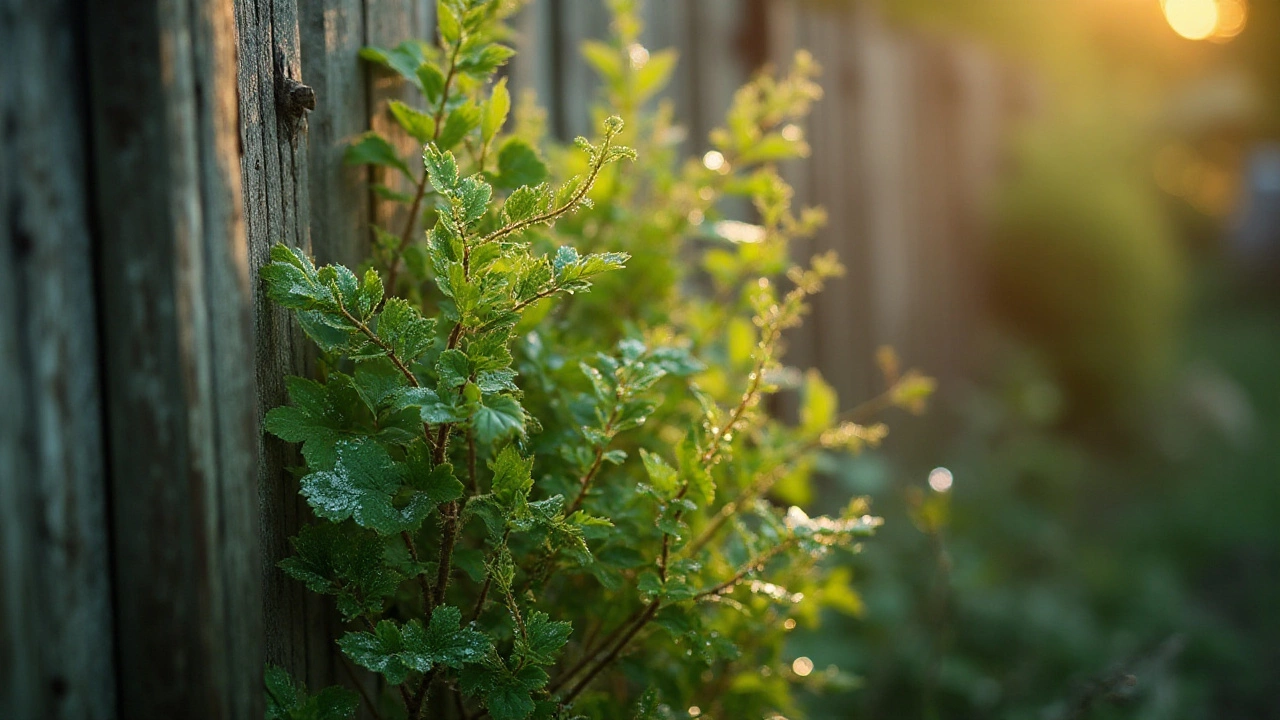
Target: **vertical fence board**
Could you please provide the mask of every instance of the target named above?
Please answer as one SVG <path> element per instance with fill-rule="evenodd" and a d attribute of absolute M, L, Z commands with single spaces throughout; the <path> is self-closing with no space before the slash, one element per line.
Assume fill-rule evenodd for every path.
<path fill-rule="evenodd" d="M 0 7 L 0 147 L 0 284 L 0 524 L 0 718 L 103 719 L 115 716 L 115 699 L 104 465 L 94 304 L 84 111 L 87 86 L 79 38 L 82 7 L 74 0 L 3 0 Z"/>
<path fill-rule="evenodd" d="M 364 0 L 365 43 L 372 46 L 392 47 L 406 40 L 435 41 L 434 17 L 435 3 L 428 0 Z M 397 76 L 378 68 L 368 68 L 368 82 L 367 105 L 363 111 L 368 114 L 370 128 L 390 139 L 403 156 L 407 156 L 409 166 L 417 178 L 422 176 L 421 149 L 417 141 L 402 131 L 387 111 L 387 102 L 397 99 L 422 110 L 423 101 L 417 90 Z M 401 204 L 374 198 L 372 216 L 375 222 L 397 235 L 401 235 L 410 221 L 407 209 Z M 388 168 L 374 168 L 369 171 L 371 180 L 383 183 L 395 190 L 412 195 L 417 188 L 399 173 Z M 415 239 L 421 230 L 420 219 L 415 217 L 408 232 Z"/>
<path fill-rule="evenodd" d="M 296 7 L 291 1 L 237 0 L 235 6 L 240 103 L 241 165 L 251 295 L 253 299 L 254 365 L 256 379 L 258 428 L 266 411 L 285 402 L 284 380 L 287 375 L 306 373 L 305 343 L 286 312 L 273 306 L 265 299 L 257 272 L 268 260 L 270 247 L 277 241 L 312 252 L 310 241 L 306 134 L 294 118 L 283 117 L 277 99 L 277 84 L 284 76 L 300 80 Z M 301 463 L 299 454 L 291 446 L 259 430 L 258 490 L 262 555 L 261 569 L 266 658 L 311 682 L 310 668 L 318 664 L 313 652 L 315 604 L 300 585 L 284 576 L 275 563 L 292 552 L 288 540 L 305 516 L 296 483 L 287 469 Z"/>
<path fill-rule="evenodd" d="M 364 11 L 362 0 L 326 0 L 322 2 L 306 2 L 299 5 L 299 24 L 302 78 L 315 92 L 317 106 L 307 119 L 309 217 L 312 245 L 318 260 L 355 266 L 367 256 L 369 248 L 370 195 L 367 186 L 368 172 L 363 168 L 343 164 L 344 152 L 350 141 L 370 127 L 367 107 L 367 72 L 356 55 L 365 42 Z"/>
<path fill-rule="evenodd" d="M 249 345 L 248 290 L 233 141 L 235 96 L 230 1 L 153 4 L 103 0 L 88 7 L 97 227 L 101 235 L 100 276 L 105 398 L 113 524 L 120 714 L 126 717 L 236 718 L 261 713 L 260 675 L 248 670 L 261 664 L 256 545 L 251 506 L 243 500 L 254 493 L 253 402 L 245 359 Z"/>

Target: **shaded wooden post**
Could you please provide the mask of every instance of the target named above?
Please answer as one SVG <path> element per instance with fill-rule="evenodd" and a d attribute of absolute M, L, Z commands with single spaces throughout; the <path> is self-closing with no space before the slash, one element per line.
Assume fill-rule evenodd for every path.
<path fill-rule="evenodd" d="M 112 514 L 120 717 L 244 718 L 261 715 L 261 625 L 256 527 L 255 430 L 249 311 L 249 277 L 242 225 L 236 134 L 235 55 L 231 0 L 200 2 L 150 2 L 99 0 L 87 4 L 88 59 L 94 151 L 93 197 L 98 248 L 104 408 Z"/>
<path fill-rule="evenodd" d="M 76 0 L 5 0 L 0 3 L 0 207 L 0 718 L 101 720 L 116 716 L 102 415 L 95 309 L 91 199 L 87 194 L 87 88 L 81 43 L 83 8 Z"/>
<path fill-rule="evenodd" d="M 317 105 L 306 119 L 307 167 L 311 244 L 320 262 L 337 262 L 353 267 L 366 259 L 369 253 L 371 206 L 367 168 L 344 165 L 343 158 L 350 141 L 369 128 L 368 70 L 358 57 L 358 52 L 367 42 L 364 0 L 326 0 L 322 2 L 303 2 L 298 8 L 299 39 L 302 77 L 307 85 L 314 89 Z"/>
<path fill-rule="evenodd" d="M 255 413 L 259 427 L 267 410 L 286 403 L 285 377 L 308 374 L 309 345 L 287 312 L 272 305 L 266 298 L 257 272 L 269 259 L 270 247 L 279 242 L 313 253 L 310 230 L 309 157 L 309 111 L 290 102 L 290 91 L 310 82 L 301 72 L 298 6 L 290 0 L 235 0 L 237 72 L 245 229 L 253 323 L 253 361 L 257 390 Z M 266 660 L 282 666 L 312 687 L 334 683 L 332 637 L 324 604 L 280 571 L 275 563 L 293 553 L 288 540 L 308 516 L 289 468 L 303 464 L 295 448 L 260 430 L 255 439 L 261 456 L 257 469 L 261 554 L 260 577 L 263 601 L 259 611 L 263 619 Z M 315 94 L 316 107 L 330 107 L 335 100 Z"/>

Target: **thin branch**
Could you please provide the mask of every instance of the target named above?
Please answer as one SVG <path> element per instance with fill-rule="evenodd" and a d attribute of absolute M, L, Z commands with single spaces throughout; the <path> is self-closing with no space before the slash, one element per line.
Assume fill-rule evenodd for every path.
<path fill-rule="evenodd" d="M 645 612 L 647 608 L 640 608 L 625 619 L 599 643 L 584 653 L 577 663 L 549 685 L 548 691 L 553 693 L 568 682 L 605 648 L 612 644 L 621 634 Z"/>
<path fill-rule="evenodd" d="M 603 430 L 603 435 L 607 438 L 606 442 L 598 444 L 595 449 L 594 459 L 591 465 L 579 481 L 579 490 L 576 497 L 565 512 L 566 516 L 571 515 L 582 505 L 593 480 L 602 465 L 603 459 L 607 447 L 612 438 L 611 434 L 614 426 L 621 412 L 622 406 L 622 392 L 620 387 L 615 393 L 615 404 Z"/>
<path fill-rule="evenodd" d="M 530 227 L 550 222 L 567 213 L 579 204 L 591 190 L 598 175 L 606 162 L 613 135 L 606 134 L 587 178 L 574 193 L 571 198 L 562 205 L 535 216 L 516 222 L 493 231 L 478 242 L 476 246 L 485 245 L 500 240 L 504 237 L 520 232 Z"/>
<path fill-rule="evenodd" d="M 482 586 L 472 613 L 471 621 L 475 621 L 483 611 L 492 582 L 492 572 L 486 572 L 486 576 Z M 505 531 L 499 544 L 499 548 L 505 547 L 511 531 L 509 527 Z"/>
<path fill-rule="evenodd" d="M 344 655 L 339 655 L 342 661 L 342 665 L 345 670 L 369 709 L 375 720 L 383 720 L 382 716 L 379 711 L 373 699 L 356 674 L 351 660 Z"/>
<path fill-rule="evenodd" d="M 412 387 L 421 387 L 416 377 L 403 361 L 397 355 L 391 345 L 381 338 L 363 322 L 348 311 L 336 296 L 340 313 L 373 343 L 384 351 L 385 355 L 406 378 Z"/>
<path fill-rule="evenodd" d="M 429 613 L 433 606 L 431 589 L 424 574 L 418 571 L 416 577 L 421 588 L 425 611 Z M 415 566 L 420 562 L 416 546 L 410 534 L 406 531 L 402 531 L 401 536 L 402 540 L 406 547 Z"/>
<path fill-rule="evenodd" d="M 417 184 L 416 191 L 405 225 L 400 237 L 400 243 L 388 270 L 387 290 L 394 294 L 395 284 L 404 253 L 410 243 L 413 229 L 416 225 L 418 213 L 429 181 L 428 175 L 425 171 Z M 442 121 L 451 85 L 456 75 L 457 61 L 462 43 L 460 39 L 450 57 L 449 68 L 438 105 L 434 115 L 434 126 L 432 142 L 437 141 L 442 130 Z"/>
<path fill-rule="evenodd" d="M 596 663 L 569 692 L 562 701 L 566 703 L 571 701 L 585 689 L 603 669 L 613 662 L 630 642 L 648 623 L 653 618 L 660 606 L 660 601 L 656 598 L 646 607 L 641 615 L 609 652 L 606 656 Z"/>
<path fill-rule="evenodd" d="M 767 551 L 753 560 L 743 565 L 733 576 L 721 583 L 709 589 L 697 593 L 691 600 L 698 601 L 708 597 L 726 594 L 738 586 L 751 572 L 763 569 L 764 565 L 786 549 L 795 544 L 795 539 L 788 539 Z"/>
<path fill-rule="evenodd" d="M 456 502 L 450 502 L 444 507 L 441 543 L 437 574 L 433 595 L 434 600 L 432 607 L 438 606 L 444 602 L 452 567 L 452 556 L 457 536 L 458 506 Z"/>

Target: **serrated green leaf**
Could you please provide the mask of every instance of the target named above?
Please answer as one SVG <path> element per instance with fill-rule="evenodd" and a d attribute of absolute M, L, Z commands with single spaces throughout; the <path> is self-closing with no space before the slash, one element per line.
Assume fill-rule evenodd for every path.
<path fill-rule="evenodd" d="M 416 361 L 433 343 L 436 320 L 424 318 L 418 310 L 401 298 L 389 298 L 383 308 L 382 312 L 378 314 L 375 331 L 379 338 L 389 346 L 402 363 L 407 365 Z"/>
<path fill-rule="evenodd" d="M 484 215 L 488 208 L 488 204 L 492 194 L 492 187 L 476 176 L 471 176 L 460 181 L 456 190 L 456 194 L 461 212 L 461 222 L 468 225 L 473 223 Z"/>
<path fill-rule="evenodd" d="M 339 645 L 345 654 L 360 666 L 381 674 L 393 685 L 403 684 L 411 672 L 426 673 L 438 665 L 460 668 L 468 663 L 480 661 L 492 647 L 488 637 L 470 627 L 460 627 L 461 613 L 457 607 L 442 605 L 434 609 L 427 627 L 415 618 L 401 627 L 389 620 L 380 621 L 373 632 L 349 632 L 339 640 Z"/>
<path fill-rule="evenodd" d="M 527 638 L 517 635 L 515 645 L 515 654 L 521 657 L 527 662 L 542 665 L 552 665 L 556 663 L 560 652 L 572 633 L 572 624 L 564 621 L 552 621 L 546 613 L 535 610 L 525 614 L 525 625 Z"/>
<path fill-rule="evenodd" d="M 492 487 L 492 494 L 504 507 L 511 508 L 524 503 L 533 484 L 531 474 L 533 458 L 523 459 L 513 445 L 506 445 L 489 465 L 493 472 Z"/>
<path fill-rule="evenodd" d="M 533 692 L 545 686 L 549 679 L 545 671 L 535 665 L 528 665 L 514 672 L 497 660 L 483 665 L 468 666 L 459 676 L 460 687 L 465 694 L 479 698 L 494 720 L 523 720 L 534 712 L 536 705 L 531 696 Z"/>
<path fill-rule="evenodd" d="M 466 409 L 453 403 L 453 398 L 443 399 L 434 391 L 427 388 L 407 388 L 400 394 L 397 405 L 401 408 L 415 407 L 419 409 L 420 415 L 423 422 L 435 424 L 461 422 L 467 419 Z"/>
<path fill-rule="evenodd" d="M 433 106 L 437 106 L 444 90 L 445 76 L 438 66 L 429 62 L 421 65 L 416 69 L 416 74 L 419 84 L 428 103 Z"/>
<path fill-rule="evenodd" d="M 408 40 L 391 49 L 386 49 L 374 47 L 364 47 L 359 52 L 359 56 L 366 61 L 372 62 L 395 72 L 416 86 L 422 89 L 417 70 L 426 61 L 427 45 L 417 40 Z"/>
<path fill-rule="evenodd" d="M 485 393 L 496 393 L 504 390 L 515 391 L 519 389 L 514 382 L 516 375 L 515 371 L 507 368 L 478 373 L 476 382 L 481 391 Z"/>
<path fill-rule="evenodd" d="M 415 492 L 403 506 L 398 507 L 392 504 L 409 477 L 407 466 L 394 462 L 382 446 L 371 440 L 341 440 L 335 447 L 337 459 L 333 469 L 309 474 L 301 479 L 301 492 L 318 516 L 333 521 L 340 521 L 351 518 L 358 524 L 385 535 L 416 530 L 436 504 L 426 495 Z"/>
<path fill-rule="evenodd" d="M 441 353 L 436 365 L 436 371 L 440 386 L 439 391 L 451 390 L 461 387 L 470 379 L 470 368 L 469 361 L 465 353 L 456 349 L 447 349 Z"/>
<path fill-rule="evenodd" d="M 503 210 L 505 222 L 509 224 L 525 220 L 546 211 L 548 207 L 548 193 L 545 183 L 534 186 L 523 186 L 514 190 L 504 203 Z"/>
<path fill-rule="evenodd" d="M 563 246 L 558 248 L 553 261 L 553 268 L 558 280 L 562 276 L 567 268 L 575 266 L 581 259 L 576 249 L 570 246 Z"/>
<path fill-rule="evenodd" d="M 507 78 L 503 77 L 494 85 L 489 101 L 485 103 L 481 128 L 482 141 L 487 144 L 495 137 L 497 133 L 504 125 L 510 110 L 511 102 L 510 94 L 507 88 Z"/>
<path fill-rule="evenodd" d="M 400 394 L 407 386 L 407 379 L 390 361 L 383 357 L 376 360 L 362 362 L 357 365 L 353 374 L 354 387 L 370 410 L 375 415 L 385 410 L 393 408 L 397 409 L 396 402 Z"/>
<path fill-rule="evenodd" d="M 701 507 L 706 507 L 714 500 L 715 492 L 714 480 L 701 460 L 701 456 L 691 432 L 677 448 L 677 456 L 681 478 L 690 487 L 685 497 Z"/>
<path fill-rule="evenodd" d="M 356 412 L 355 407 L 360 400 L 346 375 L 334 374 L 327 385 L 295 376 L 286 379 L 286 387 L 291 405 L 274 408 L 265 417 L 265 430 L 286 441 L 303 444 L 302 453 L 312 470 L 330 469 L 336 461 L 335 445 L 340 439 L 350 436 L 351 421 Z"/>
<path fill-rule="evenodd" d="M 265 720 L 352 720 L 358 707 L 359 699 L 355 692 L 339 687 L 325 688 L 314 696 L 308 696 L 304 687 L 300 684 L 295 685 L 288 673 L 283 668 L 268 664 L 265 674 L 266 698 Z"/>
<path fill-rule="evenodd" d="M 344 524 L 323 523 L 316 525 L 304 526 L 292 542 L 297 554 L 280 562 L 279 567 L 291 577 L 304 583 L 313 592 L 336 595 L 338 610 L 348 619 L 382 611 L 384 599 L 393 594 L 403 578 L 382 563 L 383 543 L 375 534 Z"/>
<path fill-rule="evenodd" d="M 432 186 L 438 193 L 448 194 L 453 191 L 459 180 L 459 173 L 456 161 L 452 153 L 445 151 L 435 144 L 429 144 L 424 147 L 423 159 L 425 168 Z"/>
<path fill-rule="evenodd" d="M 525 141 L 519 138 L 511 137 L 503 143 L 498 153 L 498 171 L 492 182 L 495 186 L 505 189 L 511 189 L 539 184 L 547 177 L 548 173 L 546 166 L 533 148 Z"/>
<path fill-rule="evenodd" d="M 344 154 L 344 162 L 349 165 L 362 165 L 369 164 L 394 168 L 401 172 L 412 181 L 415 180 L 408 167 L 391 144 L 383 136 L 371 131 L 361 136 L 358 140 L 347 148 Z"/>
<path fill-rule="evenodd" d="M 266 284 L 267 294 L 272 301 L 284 307 L 297 310 L 308 310 L 317 309 L 329 311 L 335 308 L 332 290 L 320 280 L 319 272 L 303 251 L 278 243 L 271 248 L 272 262 L 260 269 L 260 275 Z"/>
<path fill-rule="evenodd" d="M 461 39 L 462 28 L 461 19 L 456 13 L 452 5 L 444 0 L 438 0 L 436 16 L 438 29 L 441 37 L 446 43 L 455 44 Z"/>
<path fill-rule="evenodd" d="M 669 465 L 661 456 L 641 448 L 640 452 L 643 464 L 652 486 L 663 495 L 668 497 L 673 496 L 679 489 L 678 471 Z"/>
<path fill-rule="evenodd" d="M 522 435 L 525 430 L 525 413 L 519 402 L 509 395 L 496 394 L 485 397 L 472 419 L 472 426 L 477 442 L 486 445 L 517 435 Z"/>
<path fill-rule="evenodd" d="M 459 143 L 466 135 L 479 126 L 481 118 L 481 110 L 472 102 L 468 102 L 450 111 L 435 143 L 443 150 L 449 150 Z"/>
<path fill-rule="evenodd" d="M 421 143 L 428 143 L 433 139 L 435 131 L 435 123 L 433 117 L 409 106 L 401 101 L 394 100 L 389 103 L 389 110 L 400 126 L 413 137 Z"/>
<path fill-rule="evenodd" d="M 459 70 L 481 79 L 506 63 L 515 53 L 514 49 L 498 44 L 487 44 L 460 60 L 458 64 Z"/>

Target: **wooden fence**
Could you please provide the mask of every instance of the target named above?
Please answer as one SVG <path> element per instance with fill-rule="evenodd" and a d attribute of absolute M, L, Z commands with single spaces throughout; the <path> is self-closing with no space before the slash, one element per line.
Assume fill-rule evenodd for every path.
<path fill-rule="evenodd" d="M 256 273 L 276 240 L 305 248 L 324 261 L 356 262 L 367 250 L 370 221 L 397 222 L 368 192 L 369 172 L 340 162 L 347 141 L 370 127 L 386 129 L 385 100 L 410 96 L 402 85 L 359 64 L 357 49 L 431 35 L 433 2 L 420 0 L 0 0 L 0 467 L 0 718 L 250 718 L 262 715 L 261 667 L 268 658 L 315 686 L 349 678 L 332 651 L 332 613 L 275 569 L 305 512 L 287 468 L 300 462 L 295 451 L 258 430 L 264 411 L 283 402 L 283 375 L 307 371 L 309 351 L 283 313 L 263 303 Z M 798 0 L 649 0 L 646 45 L 677 47 L 683 59 L 671 92 L 696 154 L 738 85 L 763 61 L 784 64 L 795 49 L 807 46 L 824 65 L 827 94 L 807 126 L 816 157 L 786 168 L 801 202 L 826 205 L 832 223 L 801 253 L 836 248 L 852 271 L 819 300 L 808 329 L 792 338 L 792 362 L 820 367 L 848 401 L 867 395 L 876 383 L 870 359 L 877 344 L 892 343 L 913 363 L 946 377 L 962 364 L 973 296 L 971 254 L 979 228 L 980 191 L 995 175 L 1015 96 L 1008 72 L 974 49 L 888 28 L 865 3 L 805 3 Z M 585 134 L 594 84 L 576 52 L 581 40 L 605 35 L 608 18 L 594 0 L 540 0 L 518 19 L 525 51 L 509 70 L 513 85 L 537 89 L 558 135 Z M 315 109 L 283 101 L 299 83 L 314 89 Z"/>

